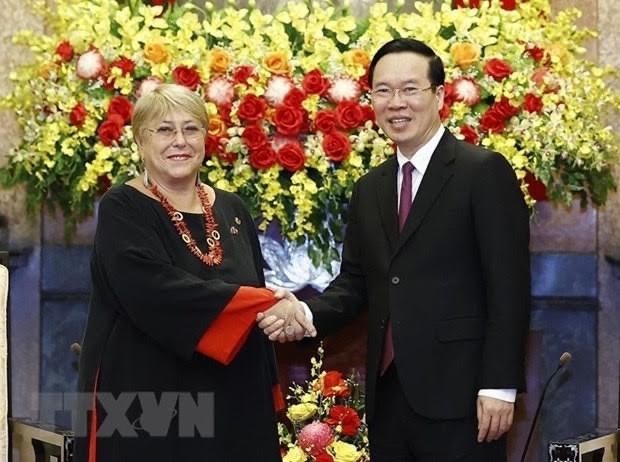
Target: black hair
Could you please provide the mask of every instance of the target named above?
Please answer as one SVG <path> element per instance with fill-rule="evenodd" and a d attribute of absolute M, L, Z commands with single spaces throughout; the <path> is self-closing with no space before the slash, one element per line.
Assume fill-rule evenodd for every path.
<path fill-rule="evenodd" d="M 429 64 L 428 77 L 432 86 L 436 87 L 444 84 L 445 80 L 445 72 L 443 63 L 440 57 L 426 44 L 418 40 L 410 38 L 397 38 L 386 43 L 375 53 L 370 64 L 368 72 L 368 84 L 372 86 L 375 68 L 379 60 L 386 55 L 396 53 L 414 53 L 427 58 Z"/>

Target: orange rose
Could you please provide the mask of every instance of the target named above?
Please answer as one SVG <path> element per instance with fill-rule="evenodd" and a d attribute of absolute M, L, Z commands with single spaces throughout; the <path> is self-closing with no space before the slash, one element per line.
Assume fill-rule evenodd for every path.
<path fill-rule="evenodd" d="M 210 62 L 209 60 L 211 70 L 215 73 L 225 73 L 228 69 L 231 59 L 229 53 L 222 49 L 216 48 L 211 51 Z"/>
<path fill-rule="evenodd" d="M 144 56 L 146 60 L 153 64 L 159 64 L 167 62 L 169 59 L 169 54 L 167 49 L 165 45 L 159 42 L 147 43 L 144 49 Z"/>
<path fill-rule="evenodd" d="M 283 52 L 272 52 L 267 54 L 263 60 L 263 66 L 267 69 L 273 74 L 278 74 L 280 75 L 289 73 L 289 65 L 288 60 L 286 56 Z"/>
<path fill-rule="evenodd" d="M 226 134 L 226 126 L 224 122 L 217 116 L 213 116 L 209 118 L 208 125 L 208 134 L 214 136 L 221 137 Z"/>
<path fill-rule="evenodd" d="M 367 67 L 370 62 L 368 55 L 364 50 L 360 49 L 354 49 L 343 53 L 343 60 L 346 66 L 353 66 L 358 65 L 363 67 Z"/>
<path fill-rule="evenodd" d="M 457 43 L 453 44 L 450 50 L 453 60 L 456 65 L 462 69 L 465 69 L 478 61 L 480 57 L 480 50 L 478 46 L 467 42 Z"/>
<path fill-rule="evenodd" d="M 41 78 L 48 79 L 50 78 L 52 73 L 56 72 L 58 69 L 58 65 L 54 63 L 44 63 L 39 67 L 38 72 L 38 73 Z"/>

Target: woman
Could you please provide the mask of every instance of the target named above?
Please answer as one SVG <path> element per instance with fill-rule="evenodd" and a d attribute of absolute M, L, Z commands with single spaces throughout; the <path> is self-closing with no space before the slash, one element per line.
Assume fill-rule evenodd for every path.
<path fill-rule="evenodd" d="M 256 316 L 278 301 L 264 285 L 260 250 L 252 219 L 238 196 L 206 185 L 199 181 L 199 170 L 203 162 L 207 117 L 203 100 L 189 89 L 175 85 L 162 85 L 136 102 L 131 126 L 145 166 L 143 176 L 111 189 L 101 200 L 91 265 L 92 291 L 90 310 L 80 361 L 79 391 L 95 394 L 82 402 L 89 411 L 87 438 L 77 438 L 76 460 L 80 462 L 194 461 L 273 462 L 280 460 L 276 424 L 276 408 L 282 401 L 276 393 L 277 378 L 272 345 L 255 325 Z M 267 312 L 300 324 L 312 331 L 312 326 L 290 305 L 279 303 Z"/>

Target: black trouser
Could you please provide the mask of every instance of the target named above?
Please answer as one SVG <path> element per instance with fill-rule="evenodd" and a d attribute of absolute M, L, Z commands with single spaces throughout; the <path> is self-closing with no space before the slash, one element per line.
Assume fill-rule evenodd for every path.
<path fill-rule="evenodd" d="M 392 364 L 383 376 L 379 379 L 376 398 L 376 411 L 375 416 L 369 428 L 371 462 L 506 462 L 506 440 L 505 436 L 491 443 L 477 443 L 477 418 L 439 420 L 426 418 L 414 412 L 409 405 L 403 393 L 394 364 Z"/>

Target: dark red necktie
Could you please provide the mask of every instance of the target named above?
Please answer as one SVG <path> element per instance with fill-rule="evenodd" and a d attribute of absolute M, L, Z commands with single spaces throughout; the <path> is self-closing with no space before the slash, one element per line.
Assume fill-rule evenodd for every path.
<path fill-rule="evenodd" d="M 402 173 L 403 175 L 400 194 L 400 199 L 398 215 L 399 217 L 399 230 L 402 232 L 412 205 L 412 174 L 415 168 L 412 163 L 406 162 L 402 167 Z M 380 368 L 380 374 L 383 375 L 394 359 L 394 353 L 392 335 L 392 330 L 390 321 L 388 320 L 385 333 L 383 350 Z"/>

